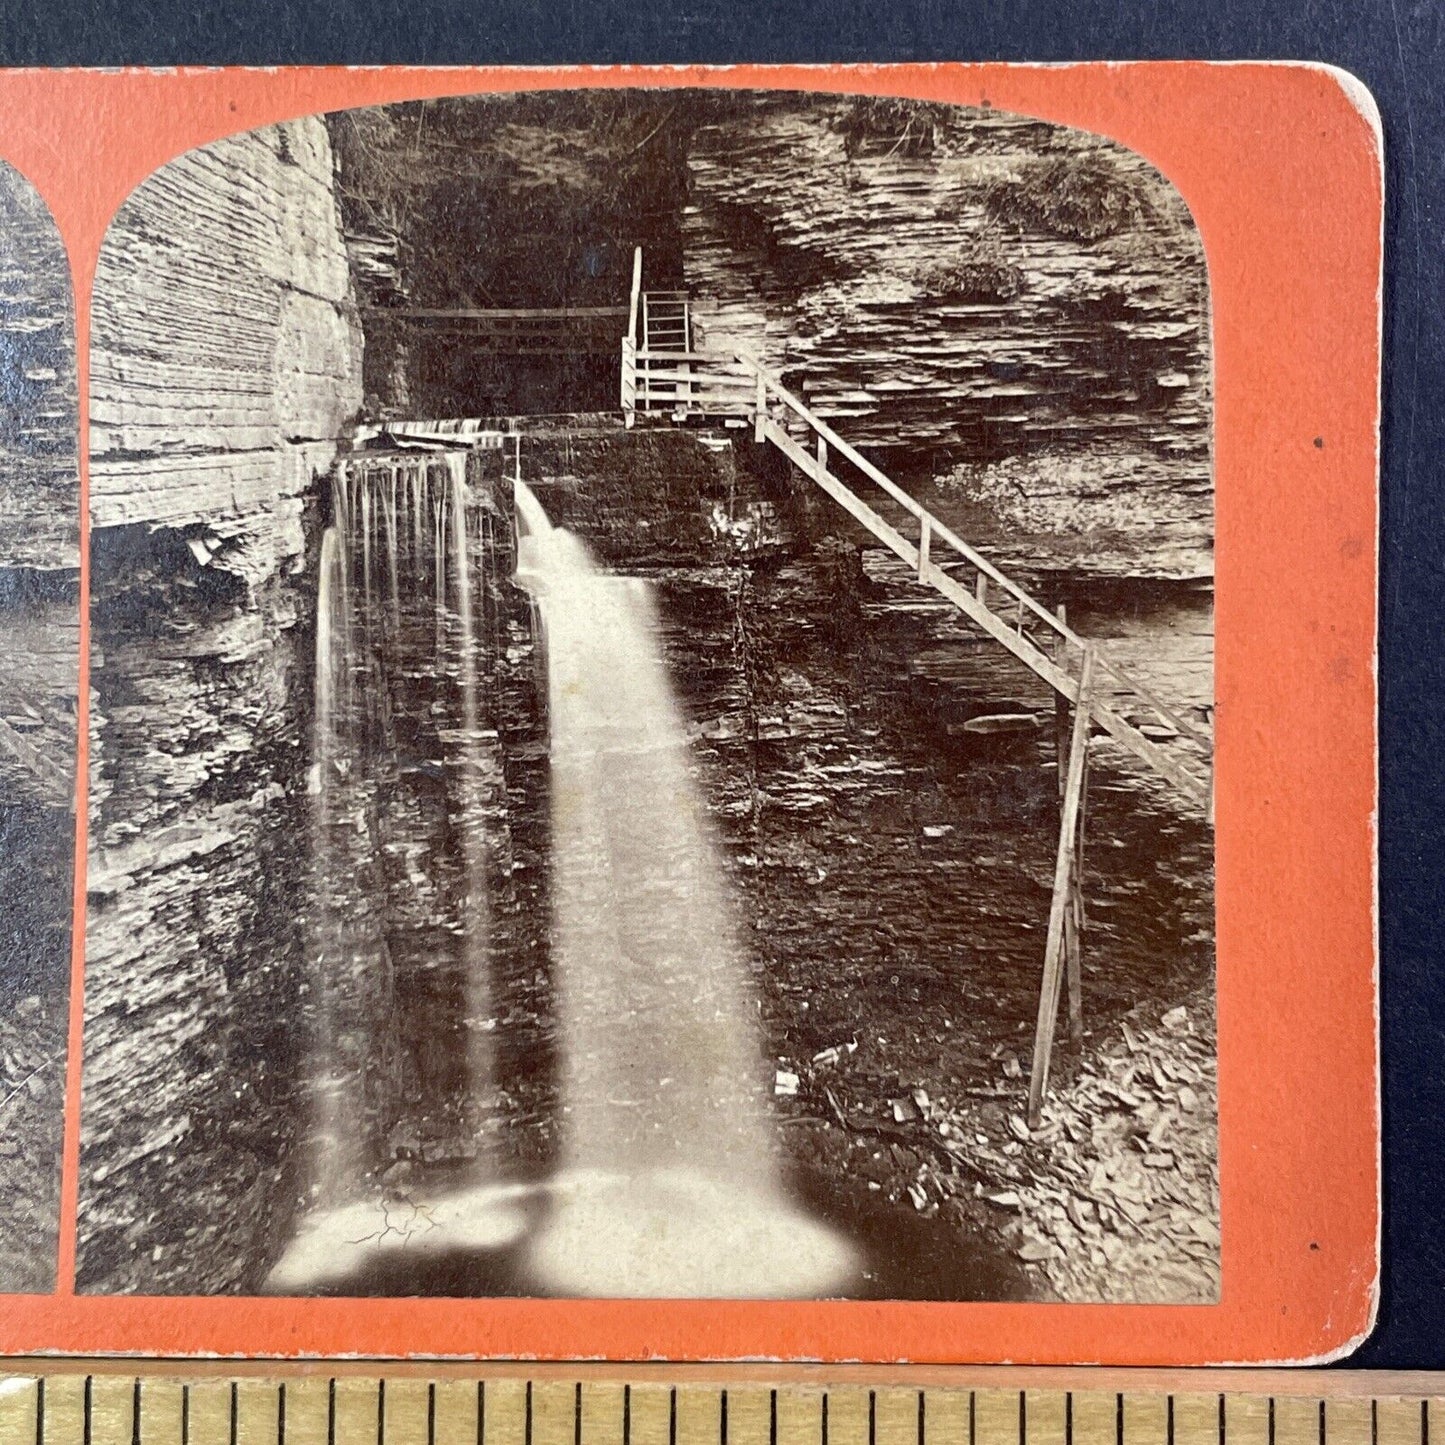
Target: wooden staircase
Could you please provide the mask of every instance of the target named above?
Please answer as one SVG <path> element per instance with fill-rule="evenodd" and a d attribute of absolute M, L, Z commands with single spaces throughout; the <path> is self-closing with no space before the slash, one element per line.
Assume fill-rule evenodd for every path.
<path fill-rule="evenodd" d="M 756 438 L 773 444 L 875 537 L 909 565 L 921 583 L 933 587 L 1044 681 L 1071 706 L 1079 704 L 1086 654 L 1092 654 L 1093 684 L 1086 704 L 1092 721 L 1125 749 L 1206 811 L 1212 807 L 1212 739 L 1209 732 L 1157 697 L 970 546 L 857 451 L 755 360 L 740 352 L 737 359 L 754 377 L 755 398 L 751 412 Z M 918 524 L 914 537 L 906 536 L 869 504 L 833 469 L 840 460 L 880 489 Z M 811 449 L 788 429 L 787 416 L 801 420 L 814 443 Z"/>
<path fill-rule="evenodd" d="M 650 345 L 634 352 L 638 367 L 629 390 L 635 413 L 663 412 L 676 421 L 691 417 L 751 422 L 757 441 L 771 443 L 870 533 L 911 568 L 920 583 L 933 588 L 1043 680 L 1071 707 L 1079 703 L 1086 652 L 1093 655 L 1093 682 L 1087 706 L 1093 724 L 1197 806 L 1212 811 L 1212 738 L 1210 731 L 1158 697 L 983 556 L 846 441 L 749 352 L 654 352 Z M 848 474 L 881 491 L 906 520 L 891 521 L 859 494 L 859 486 L 839 473 L 846 467 Z M 667 360 L 666 369 L 648 371 L 644 363 L 654 357 Z"/>
<path fill-rule="evenodd" d="M 1090 731 L 1096 727 L 1213 818 L 1212 736 L 1134 679 L 964 541 L 834 431 L 757 360 L 739 351 L 735 360 L 754 382 L 750 413 L 756 440 L 770 442 L 879 541 L 911 567 L 921 584 L 932 587 L 1045 682 L 1074 716 L 1066 734 L 1061 713 L 1059 833 L 1029 1087 L 1028 1111 L 1030 1127 L 1040 1124 L 1061 995 L 1067 979 L 1071 1032 L 1082 1036 L 1081 960 L 1083 925 L 1082 863 Z M 841 462 L 879 489 L 911 520 L 917 531 L 907 535 L 870 505 L 834 470 Z"/>
<path fill-rule="evenodd" d="M 666 353 L 688 353 L 691 349 L 690 301 L 687 292 L 642 292 L 642 338 L 644 351 Z"/>

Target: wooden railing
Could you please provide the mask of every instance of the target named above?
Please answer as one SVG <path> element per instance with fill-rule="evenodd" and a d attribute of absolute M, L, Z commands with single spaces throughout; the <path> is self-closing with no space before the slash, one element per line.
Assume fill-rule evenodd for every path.
<path fill-rule="evenodd" d="M 616 344 L 617 326 L 625 313 L 620 305 L 603 306 L 512 308 L 453 308 L 379 307 L 365 308 L 362 314 L 372 327 L 404 327 L 415 333 L 451 336 L 471 352 L 507 356 L 610 353 Z"/>
<path fill-rule="evenodd" d="M 628 316 L 628 327 L 622 342 L 620 400 L 626 426 L 630 428 L 634 423 L 637 406 L 636 381 L 637 332 L 642 272 L 642 247 L 636 247 L 634 253 L 633 267 Z"/>
<path fill-rule="evenodd" d="M 726 355 L 708 351 L 638 350 L 633 354 L 634 404 L 638 412 L 656 412 L 675 417 L 743 417 L 749 411 L 755 388 L 753 376 Z"/>

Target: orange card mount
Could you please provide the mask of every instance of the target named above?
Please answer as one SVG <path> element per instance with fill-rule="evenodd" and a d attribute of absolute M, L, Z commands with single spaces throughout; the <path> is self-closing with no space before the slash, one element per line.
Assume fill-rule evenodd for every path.
<path fill-rule="evenodd" d="M 73 920 L 57 846 L 48 914 L 22 876 L 0 899 L 16 935 L 51 941 L 5 987 L 0 1349 L 18 1353 L 1187 1364 L 1321 1361 L 1360 1342 L 1376 1310 L 1379 1210 L 1375 902 L 1375 628 L 1382 198 L 1379 120 L 1358 83 L 1318 65 L 1125 64 L 0 73 L 7 338 L 16 359 L 0 453 L 7 510 L 5 816 L 38 838 L 75 832 Z"/>

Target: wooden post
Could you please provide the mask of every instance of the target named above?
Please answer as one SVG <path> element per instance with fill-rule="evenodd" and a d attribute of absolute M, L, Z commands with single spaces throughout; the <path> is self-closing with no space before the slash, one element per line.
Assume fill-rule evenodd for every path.
<path fill-rule="evenodd" d="M 1065 919 L 1069 905 L 1070 883 L 1077 851 L 1079 809 L 1087 758 L 1090 712 L 1088 696 L 1092 681 L 1093 650 L 1085 648 L 1077 702 L 1075 706 L 1061 817 L 1030 1081 L 1028 1115 L 1031 1128 L 1040 1122 L 1043 1098 L 1046 1091 L 1063 974 Z"/>
<path fill-rule="evenodd" d="M 927 581 L 927 575 L 930 562 L 931 536 L 931 519 L 926 513 L 921 519 L 920 529 L 918 577 L 920 581 Z"/>
<path fill-rule="evenodd" d="M 643 252 L 640 245 L 634 248 L 633 270 L 630 297 L 628 335 L 635 345 L 637 338 L 638 307 L 641 290 Z"/>
<path fill-rule="evenodd" d="M 1079 822 L 1074 857 L 1068 885 L 1068 903 L 1064 919 L 1064 951 L 1070 1034 L 1076 1041 L 1082 1038 L 1083 1026 L 1081 964 L 1082 960 L 1082 854 L 1084 830 L 1084 800 L 1087 795 L 1087 762 L 1079 805 Z M 1063 694 L 1055 692 L 1057 782 L 1061 808 L 1066 794 L 1071 726 L 1071 707 Z M 1056 650 L 1056 660 L 1061 670 L 1068 672 L 1068 643 L 1060 636 Z M 1067 624 L 1066 605 L 1060 604 L 1056 614 L 1061 624 Z"/>
<path fill-rule="evenodd" d="M 988 578 L 986 573 L 979 571 L 976 583 L 976 598 L 981 605 L 987 607 Z"/>
<path fill-rule="evenodd" d="M 757 374 L 755 405 L 755 442 L 762 443 L 765 439 L 765 430 L 767 401 L 766 380 L 760 368 Z"/>
<path fill-rule="evenodd" d="M 637 302 L 642 294 L 642 246 L 633 246 L 633 287 L 627 307 L 627 338 L 633 345 L 633 350 L 637 351 Z"/>
<path fill-rule="evenodd" d="M 1066 978 L 1069 995 L 1070 1031 L 1074 1040 L 1083 1040 L 1082 984 L 1081 971 L 1085 926 L 1085 915 L 1083 881 L 1083 863 L 1088 805 L 1089 769 L 1086 755 L 1079 796 L 1076 843 L 1073 860 L 1070 911 L 1066 918 L 1066 943 L 1070 944 L 1066 958 Z M 1086 718 L 1086 732 L 1090 723 Z"/>
<path fill-rule="evenodd" d="M 634 426 L 637 401 L 637 370 L 635 342 L 629 337 L 623 337 L 622 350 L 620 395 L 625 427 L 630 429 Z"/>
<path fill-rule="evenodd" d="M 816 447 L 816 458 L 820 473 L 827 473 L 827 466 L 828 450 L 826 441 L 821 434 L 817 436 Z"/>
<path fill-rule="evenodd" d="M 1065 795 L 1068 761 L 1068 744 L 1071 714 L 1070 705 L 1064 694 L 1056 691 L 1054 696 L 1055 706 L 1055 728 L 1058 795 L 1061 801 Z M 1062 670 L 1067 671 L 1067 644 L 1061 636 L 1055 649 L 1055 661 Z M 1061 604 L 1055 612 L 1061 623 L 1066 623 L 1066 607 Z"/>

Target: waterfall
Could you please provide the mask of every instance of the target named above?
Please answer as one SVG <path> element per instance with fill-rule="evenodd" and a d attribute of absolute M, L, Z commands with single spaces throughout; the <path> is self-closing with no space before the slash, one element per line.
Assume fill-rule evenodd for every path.
<path fill-rule="evenodd" d="M 324 531 L 320 549 L 316 635 L 312 761 L 307 788 L 312 801 L 312 857 L 328 849 L 333 817 L 334 778 L 340 762 L 339 716 L 344 697 L 347 651 L 339 645 L 345 624 L 339 614 L 344 596 L 343 531 L 333 525 Z M 343 1147 L 344 1085 L 334 1067 L 337 1055 L 336 1019 L 328 989 L 308 984 L 312 1017 L 308 1152 L 306 1171 L 317 1194 L 326 1192 L 347 1167 L 340 1157 Z M 319 901 L 324 914 L 317 922 L 317 937 L 336 937 L 339 925 L 324 894 Z"/>
<path fill-rule="evenodd" d="M 462 768 L 461 843 L 464 857 L 465 891 L 463 923 L 467 987 L 467 1018 L 484 1019 L 491 1017 L 492 995 L 490 971 L 487 822 L 478 701 L 477 655 L 467 519 L 470 511 L 466 475 L 467 453 L 446 453 L 450 512 L 450 571 L 456 580 L 462 719 L 460 742 Z M 468 1041 L 469 1067 L 474 1099 L 483 1106 L 490 1103 L 494 1068 L 490 1033 L 471 1030 Z"/>
<path fill-rule="evenodd" d="M 394 627 L 398 624 L 400 615 L 400 597 L 397 549 L 398 544 L 397 525 L 397 468 L 393 466 L 387 469 L 388 490 L 383 497 L 386 547 L 392 623 Z"/>
<path fill-rule="evenodd" d="M 338 656 L 335 640 L 337 603 L 343 585 L 338 576 L 340 569 L 340 535 L 335 525 L 324 530 L 320 549 L 316 635 L 315 699 L 312 785 L 310 790 L 314 795 L 321 792 L 320 778 L 331 764 L 335 743 Z"/>
<path fill-rule="evenodd" d="M 551 525 L 535 495 L 519 480 L 514 485 L 519 528 L 517 581 L 535 595 L 547 653 L 552 782 L 552 964 L 558 1000 L 564 1130 L 563 1172 L 553 1185 L 553 1207 L 529 1254 L 536 1281 L 550 1292 L 599 1296 L 811 1297 L 843 1287 L 854 1272 L 852 1250 L 788 1203 L 772 1153 L 768 1099 L 747 957 L 738 939 L 729 887 L 694 778 L 686 730 L 667 675 L 650 588 L 643 582 L 602 573 L 579 538 Z"/>
<path fill-rule="evenodd" d="M 315 681 L 310 772 L 312 874 L 305 989 L 309 1055 L 303 1085 L 307 1111 L 301 1166 L 303 1208 L 293 1236 L 264 1284 L 274 1293 L 312 1293 L 361 1276 L 383 1256 L 497 1250 L 520 1235 L 525 1222 L 515 1203 L 528 1191 L 492 1177 L 492 1162 L 470 1132 L 494 1110 L 495 1084 L 489 1037 L 463 1029 L 462 1017 L 487 1017 L 492 1007 L 485 742 L 479 665 L 466 453 L 398 461 L 354 459 L 340 466 L 318 560 Z M 426 1013 L 424 984 L 433 971 L 459 979 L 464 1007 L 433 1021 L 447 1079 L 448 1130 L 468 1169 L 405 1188 L 387 1180 L 393 1160 L 387 1140 L 420 1068 L 397 1033 L 399 1017 Z M 422 878 L 418 862 L 453 836 L 461 855 L 460 876 Z M 414 547 L 399 551 L 397 497 L 414 498 Z M 400 945 L 409 961 L 399 995 L 392 950 Z M 441 801 L 449 834 L 428 833 Z M 430 548 L 425 547 L 420 512 L 430 506 Z M 439 938 L 457 941 L 437 952 Z"/>

